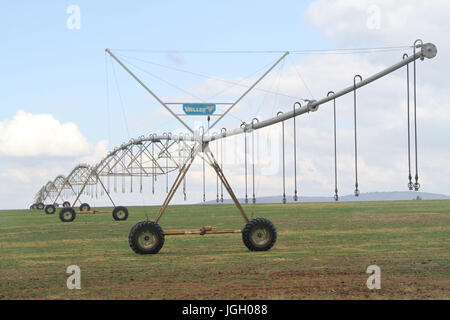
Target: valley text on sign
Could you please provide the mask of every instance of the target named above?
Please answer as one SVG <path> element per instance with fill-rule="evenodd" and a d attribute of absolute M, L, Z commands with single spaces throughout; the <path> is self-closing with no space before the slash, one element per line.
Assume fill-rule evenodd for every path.
<path fill-rule="evenodd" d="M 211 115 L 215 112 L 216 108 L 216 104 L 183 104 L 183 110 L 186 114 L 191 115 Z"/>

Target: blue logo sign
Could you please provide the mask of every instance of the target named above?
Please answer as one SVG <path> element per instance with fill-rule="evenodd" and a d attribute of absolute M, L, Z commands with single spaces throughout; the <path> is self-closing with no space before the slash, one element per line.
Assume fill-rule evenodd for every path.
<path fill-rule="evenodd" d="M 183 111 L 188 115 L 211 115 L 215 112 L 216 108 L 216 104 L 183 104 Z"/>

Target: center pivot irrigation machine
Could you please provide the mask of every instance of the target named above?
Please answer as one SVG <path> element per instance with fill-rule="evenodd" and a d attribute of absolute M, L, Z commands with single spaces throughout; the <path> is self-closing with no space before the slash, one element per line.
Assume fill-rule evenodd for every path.
<path fill-rule="evenodd" d="M 242 134 L 245 138 L 245 202 L 248 203 L 247 186 L 247 134 L 252 133 L 252 145 L 254 131 L 280 123 L 282 124 L 283 180 L 283 203 L 286 203 L 285 178 L 285 120 L 294 119 L 294 170 L 295 180 L 294 201 L 298 201 L 297 188 L 296 130 L 295 117 L 317 111 L 319 106 L 333 101 L 334 123 L 334 162 L 335 200 L 338 201 L 336 134 L 336 99 L 353 92 L 354 156 L 355 184 L 354 194 L 357 198 L 360 193 L 358 181 L 357 114 L 357 90 L 405 66 L 407 73 L 408 155 L 409 174 L 408 179 L 408 189 L 418 191 L 420 187 L 417 162 L 416 73 L 416 60 L 432 59 L 437 55 L 436 45 L 416 40 L 412 48 L 412 55 L 405 54 L 401 61 L 365 79 L 358 75 L 353 78 L 353 85 L 336 92 L 330 91 L 323 99 L 295 102 L 291 111 L 278 113 L 275 117 L 264 120 L 254 119 L 233 130 L 221 129 L 220 133 L 210 134 L 212 129 L 290 53 L 286 52 L 232 103 L 215 103 L 211 102 L 191 103 L 168 103 L 161 100 L 112 50 L 106 49 L 106 53 L 132 77 L 164 108 L 186 129 L 189 133 L 174 135 L 166 133 L 161 135 L 153 134 L 133 139 L 110 152 L 104 159 L 94 166 L 83 165 L 77 166 L 65 179 L 62 175 L 42 188 L 36 197 L 33 207 L 43 208 L 45 200 L 50 198 L 53 204 L 45 206 L 52 214 L 55 210 L 56 201 L 69 198 L 70 194 L 75 196 L 74 204 L 80 201 L 82 195 L 97 197 L 99 188 L 101 195 L 106 194 L 114 207 L 113 216 L 115 220 L 125 220 L 128 216 L 127 208 L 115 205 L 111 195 L 111 189 L 117 192 L 118 180 L 122 180 L 122 192 L 125 192 L 124 178 L 139 180 L 141 193 L 143 177 L 152 177 L 152 193 L 158 176 L 166 175 L 166 197 L 154 221 L 142 221 L 133 226 L 129 234 L 129 244 L 133 251 L 139 254 L 156 254 L 162 248 L 166 235 L 242 233 L 243 244 L 251 251 L 267 251 L 276 243 L 277 232 L 272 222 L 264 218 L 249 219 L 233 190 L 223 171 L 223 160 L 219 158 L 218 147 L 215 153 L 209 143 Z M 159 222 L 179 187 L 183 184 L 183 193 L 186 200 L 186 175 L 197 157 L 203 161 L 203 201 L 205 201 L 205 162 L 213 169 L 221 183 L 222 191 L 219 201 L 219 188 L 217 187 L 217 202 L 223 202 L 223 186 L 229 194 L 245 223 L 244 229 L 203 227 L 199 229 L 164 230 L 160 227 Z M 409 64 L 413 64 L 413 108 L 415 167 L 414 182 L 411 172 L 410 84 Z M 208 127 L 199 134 L 183 120 L 181 116 L 203 116 L 208 118 Z M 73 221 L 76 213 L 73 206 L 67 206 L 68 202 L 64 202 L 64 207 L 60 211 L 61 221 Z M 90 210 L 89 204 L 81 203 L 79 213 L 97 213 L 102 211 Z M 177 172 L 176 178 L 169 189 L 168 177 L 169 172 Z M 218 104 L 226 110 L 220 114 L 213 114 Z M 177 114 L 172 108 L 181 106 L 185 114 Z M 254 180 L 253 182 L 253 203 L 255 203 Z M 211 117 L 217 118 L 209 125 Z M 134 183 L 130 183 L 131 193 Z"/>

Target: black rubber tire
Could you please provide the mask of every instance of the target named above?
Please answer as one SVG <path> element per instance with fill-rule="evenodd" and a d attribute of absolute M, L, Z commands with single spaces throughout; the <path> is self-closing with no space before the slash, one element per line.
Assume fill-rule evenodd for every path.
<path fill-rule="evenodd" d="M 33 210 L 37 208 L 37 204 L 33 204 L 30 206 L 30 210 Z"/>
<path fill-rule="evenodd" d="M 62 208 L 60 211 L 59 216 L 61 221 L 64 222 L 71 222 L 75 219 L 76 215 L 76 214 L 75 210 L 71 207 L 67 207 L 69 208 Z"/>
<path fill-rule="evenodd" d="M 45 207 L 44 203 L 40 202 L 39 204 L 38 202 L 36 206 L 38 210 L 43 210 Z"/>
<path fill-rule="evenodd" d="M 70 202 L 66 201 L 65 202 L 64 201 L 62 205 L 65 209 L 66 208 L 71 206 Z"/>
<path fill-rule="evenodd" d="M 118 221 L 122 221 L 127 220 L 128 216 L 128 210 L 127 208 L 122 206 L 117 206 L 119 207 L 115 207 L 112 213 L 114 220 Z"/>
<path fill-rule="evenodd" d="M 46 214 L 55 214 L 56 210 L 56 207 L 54 205 L 50 204 L 51 205 L 46 205 L 44 210 Z"/>
<path fill-rule="evenodd" d="M 131 248 L 135 253 L 140 254 L 154 254 L 158 253 L 164 244 L 164 233 L 162 229 L 156 222 L 150 221 L 141 221 L 133 226 L 129 234 L 129 244 Z M 151 233 L 154 238 L 154 244 L 148 247 L 145 247 L 140 240 L 148 241 L 150 239 L 145 239 L 144 233 Z M 142 240 L 140 237 L 144 237 Z"/>
<path fill-rule="evenodd" d="M 270 220 L 263 218 L 255 218 L 246 224 L 242 232 L 242 238 L 245 245 L 250 251 L 267 251 L 272 248 L 276 241 L 277 237 L 277 232 L 275 227 Z M 261 243 L 255 242 L 252 236 L 253 232 L 257 232 L 257 230 L 265 230 L 266 234 L 267 240 L 261 239 Z M 255 236 L 263 238 L 263 233 L 259 233 Z"/>
<path fill-rule="evenodd" d="M 85 203 L 81 204 L 81 205 L 79 209 L 84 212 L 85 211 L 90 211 L 91 209 L 90 205 L 86 203 Z"/>

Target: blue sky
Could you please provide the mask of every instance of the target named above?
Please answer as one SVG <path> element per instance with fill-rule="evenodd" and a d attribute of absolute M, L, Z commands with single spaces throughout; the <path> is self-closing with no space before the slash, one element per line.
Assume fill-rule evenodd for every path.
<path fill-rule="evenodd" d="M 1 55 L 2 75 L 0 83 L 3 92 L 0 118 L 11 118 L 19 108 L 32 113 L 50 113 L 62 122 L 73 121 L 89 140 L 106 138 L 105 78 L 104 48 L 146 49 L 227 50 L 271 50 L 329 48 L 329 44 L 319 32 L 306 23 L 302 14 L 309 3 L 305 1 L 251 1 L 247 2 L 237 1 L 136 1 L 132 2 L 116 1 L 17 1 L 2 4 L 0 19 L 3 48 Z M 69 16 L 66 12 L 67 7 L 74 4 L 81 8 L 81 29 L 69 30 L 65 24 Z M 215 57 L 204 56 L 202 64 Z M 235 69 L 239 69 L 240 61 L 236 61 Z"/>
<path fill-rule="evenodd" d="M 139 135 L 181 128 L 119 65 L 113 63 L 126 110 L 121 109 L 108 56 L 108 78 L 105 71 L 105 48 L 164 50 L 298 50 L 397 46 L 410 45 L 417 37 L 437 45 L 439 54 L 435 59 L 419 63 L 419 160 L 422 191 L 450 193 L 449 169 L 448 126 L 450 120 L 448 84 L 444 70 L 450 69 L 447 57 L 450 52 L 448 43 L 450 5 L 448 1 L 423 2 L 419 0 L 383 1 L 362 0 L 258 1 L 18 1 L 1 3 L 0 34 L 2 40 L 0 90 L 0 208 L 27 207 L 34 194 L 42 185 L 59 174 L 66 174 L 80 162 L 96 163 L 113 147 Z M 362 192 L 398 190 L 406 190 L 406 174 L 405 69 L 359 91 L 360 176 Z M 367 77 L 400 60 L 404 51 L 381 53 L 337 55 L 290 55 L 261 83 L 261 87 L 300 98 L 323 97 L 330 90 L 338 90 L 351 84 L 355 73 Z M 329 103 L 316 112 L 297 119 L 300 154 L 298 165 L 302 194 L 312 196 L 333 195 L 332 117 Z M 118 53 L 237 82 L 274 61 L 282 54 L 219 55 L 157 54 L 114 51 Z M 353 168 L 352 95 L 338 100 L 339 181 L 341 194 L 351 194 L 353 190 Z M 278 110 L 291 110 L 294 100 L 256 90 L 237 106 L 222 126 L 237 128 L 240 119 L 249 120 L 256 115 L 265 118 L 275 116 Z M 187 90 L 207 97 L 223 89 L 223 85 L 139 63 L 138 64 Z M 261 157 L 276 163 L 278 170 L 270 174 L 261 173 L 257 179 L 258 196 L 281 194 L 281 156 L 277 149 L 271 156 Z M 235 152 L 236 164 L 226 169 L 239 197 L 243 195 L 242 141 L 238 140 Z M 179 92 L 141 73 L 140 77 L 165 101 L 182 97 Z M 81 29 L 67 29 L 66 22 L 70 15 L 66 11 L 71 4 L 81 9 Z M 192 171 L 190 190 L 201 190 L 201 167 L 198 163 Z M 246 88 L 233 88 L 220 99 L 236 99 Z M 288 192 L 292 193 L 292 161 L 287 164 Z M 145 204 L 158 204 L 166 193 L 162 191 Z M 126 193 L 122 203 L 126 205 L 140 202 Z M 200 194 L 194 191 L 188 201 L 201 202 Z M 109 113 L 106 102 L 106 78 L 109 82 Z M 297 70 L 301 73 L 310 90 L 298 79 Z M 207 199 L 214 199 L 214 185 Z M 279 125 L 273 134 L 279 141 Z M 292 148 L 288 147 L 287 159 L 291 159 Z M 376 28 L 369 26 L 375 16 Z M 293 130 L 290 121 L 286 130 Z M 174 202 L 183 202 L 179 196 Z"/>

